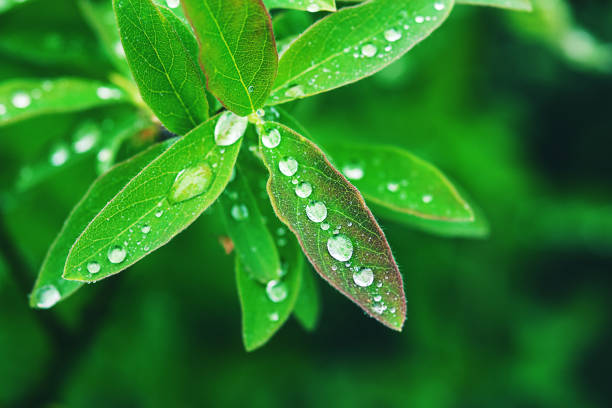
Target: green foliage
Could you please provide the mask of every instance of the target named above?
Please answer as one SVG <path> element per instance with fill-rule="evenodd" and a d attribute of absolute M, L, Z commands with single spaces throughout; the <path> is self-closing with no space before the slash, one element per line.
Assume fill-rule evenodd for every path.
<path fill-rule="evenodd" d="M 336 11 L 335 0 L 264 0 L 264 4 L 268 9 L 279 8 L 288 8 L 301 10 L 305 10 L 310 12 L 327 11 Z"/>
<path fill-rule="evenodd" d="M 497 7 L 504 8 L 522 11 L 531 11 L 532 9 L 531 0 L 457 0 L 457 4 L 462 4 L 475 5 Z"/>

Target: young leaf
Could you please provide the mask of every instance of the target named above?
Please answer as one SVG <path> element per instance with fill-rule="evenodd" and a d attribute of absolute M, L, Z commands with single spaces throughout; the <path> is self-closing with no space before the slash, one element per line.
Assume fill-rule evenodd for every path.
<path fill-rule="evenodd" d="M 198 66 L 192 58 L 175 25 L 170 19 L 178 19 L 170 12 L 166 13 L 162 12 L 162 7 L 155 4 L 150 0 L 113 0 L 123 46 L 135 80 L 138 85 L 142 97 L 164 125 L 172 132 L 183 135 L 208 118 L 208 106 L 203 83 Z"/>
<path fill-rule="evenodd" d="M 487 6 L 503 8 L 522 11 L 532 11 L 532 7 L 531 0 L 456 0 L 456 4 L 462 4 L 483 6 Z"/>
<path fill-rule="evenodd" d="M 64 279 L 92 282 L 116 274 L 166 243 L 197 219 L 201 213 L 215 201 L 229 182 L 241 142 L 237 137 L 232 145 L 217 146 L 214 139 L 219 115 L 201 124 L 152 161 L 126 183 L 124 187 L 98 212 L 72 246 L 65 266 Z M 92 274 L 90 265 L 98 265 L 96 271 Z"/>
<path fill-rule="evenodd" d="M 312 273 L 309 271 L 303 271 L 302 283 L 299 295 L 295 305 L 294 312 L 295 317 L 306 330 L 313 331 L 316 327 L 318 323 L 320 311 L 320 302 L 317 284 Z"/>
<path fill-rule="evenodd" d="M 279 62 L 278 73 L 268 103 L 277 104 L 327 91 L 354 82 L 378 72 L 402 56 L 418 43 L 427 37 L 440 26 L 450 13 L 454 0 L 371 0 L 366 3 L 343 9 L 324 18 L 313 25 L 298 38 L 283 54 Z"/>
<path fill-rule="evenodd" d="M 125 185 L 132 178 L 154 159 L 160 155 L 171 143 L 166 142 L 152 147 L 138 155 L 118 165 L 106 174 L 94 182 L 86 194 L 74 208 L 48 251 L 30 296 L 30 306 L 38 308 L 49 308 L 74 293 L 82 284 L 81 282 L 69 281 L 62 278 L 65 263 L 71 246 L 92 219 Z"/>
<path fill-rule="evenodd" d="M 287 8 L 292 9 L 305 10 L 310 12 L 327 11 L 336 11 L 335 0 L 264 0 L 264 4 L 268 9 L 279 8 Z"/>
<path fill-rule="evenodd" d="M 208 80 L 208 89 L 230 110 L 241 116 L 245 116 L 255 111 L 265 103 L 275 78 L 278 64 L 277 55 L 270 17 L 260 0 L 183 0 L 182 4 L 199 40 L 200 46 L 200 61 Z"/>
<path fill-rule="evenodd" d="M 265 284 L 280 277 L 281 269 L 278 252 L 273 238 L 263 219 L 248 182 L 243 174 L 242 169 L 237 164 L 235 176 L 221 196 L 219 201 L 227 231 L 234 244 L 237 255 L 243 268 L 250 277 Z"/>
<path fill-rule="evenodd" d="M 117 87 L 92 80 L 69 78 L 48 80 L 28 79 L 18 79 L 10 80 L 0 83 L 0 126 L 44 114 L 77 111 L 127 101 L 125 93 Z"/>
<path fill-rule="evenodd" d="M 290 316 L 300 292 L 304 262 L 296 242 L 280 250 L 283 258 L 286 273 L 281 280 L 272 281 L 265 285 L 252 278 L 248 271 L 242 267 L 239 257 L 236 258 L 236 276 L 239 296 L 242 312 L 242 327 L 244 344 L 247 351 L 252 351 L 264 345 L 282 326 Z"/>
<path fill-rule="evenodd" d="M 384 235 L 359 193 L 329 162 L 319 148 L 312 143 L 285 126 L 274 122 L 267 122 L 262 131 L 260 146 L 269 173 L 268 190 L 272 204 L 278 216 L 296 235 L 305 253 L 319 274 L 373 317 L 392 329 L 401 330 L 405 318 L 405 302 L 402 279 Z"/>

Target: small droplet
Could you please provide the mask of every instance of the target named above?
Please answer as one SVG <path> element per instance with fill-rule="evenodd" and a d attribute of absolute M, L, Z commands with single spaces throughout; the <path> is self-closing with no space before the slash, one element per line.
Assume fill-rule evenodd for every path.
<path fill-rule="evenodd" d="M 248 117 L 241 117 L 229 111 L 225 111 L 221 116 L 217 122 L 214 133 L 215 143 L 220 146 L 227 146 L 232 145 L 244 135 L 248 124 Z"/>
<path fill-rule="evenodd" d="M 163 210 L 160 210 L 155 213 L 155 217 L 160 218 L 163 214 Z"/>
<path fill-rule="evenodd" d="M 312 192 L 312 187 L 310 183 L 306 182 L 302 182 L 295 187 L 295 192 L 298 197 L 302 198 L 306 198 L 310 196 Z"/>
<path fill-rule="evenodd" d="M 124 261 L 126 257 L 127 253 L 125 249 L 121 246 L 117 245 L 110 248 L 107 255 L 109 261 L 114 264 L 118 264 Z"/>
<path fill-rule="evenodd" d="M 141 229 L 141 231 L 143 234 L 147 234 L 151 231 L 151 227 L 148 225 L 143 225 Z"/>
<path fill-rule="evenodd" d="M 172 9 L 176 8 L 180 6 L 180 0 L 166 0 L 167 6 Z"/>
<path fill-rule="evenodd" d="M 321 229 L 325 231 L 329 230 L 330 226 L 328 223 L 322 223 L 321 225 Z"/>
<path fill-rule="evenodd" d="M 364 56 L 369 58 L 375 56 L 377 52 L 377 48 L 375 45 L 371 44 L 366 44 L 362 46 L 361 50 L 361 54 Z"/>
<path fill-rule="evenodd" d="M 47 309 L 53 306 L 61 299 L 61 295 L 56 287 L 52 285 L 46 285 L 41 287 L 36 291 L 35 295 L 36 301 L 36 305 L 38 308 Z"/>
<path fill-rule="evenodd" d="M 349 179 L 354 180 L 359 180 L 363 178 L 364 174 L 363 168 L 357 164 L 355 163 L 349 163 L 351 164 L 346 164 L 342 169 L 343 174 Z"/>
<path fill-rule="evenodd" d="M 330 254 L 333 258 L 339 261 L 344 262 L 350 260 L 352 256 L 353 252 L 353 245 L 350 239 L 346 236 L 342 234 L 338 234 L 329 238 L 327 242 L 327 247 Z"/>
<path fill-rule="evenodd" d="M 297 85 L 290 88 L 285 92 L 285 96 L 287 97 L 294 98 L 300 98 L 305 96 L 305 93 L 303 87 L 299 85 Z"/>
<path fill-rule="evenodd" d="M 231 214 L 234 219 L 238 221 L 240 221 L 248 218 L 249 214 L 248 208 L 243 204 L 236 204 L 232 206 L 231 210 Z"/>
<path fill-rule="evenodd" d="M 382 300 L 382 296 L 381 295 L 377 295 L 373 297 L 373 300 L 377 302 L 380 302 Z"/>
<path fill-rule="evenodd" d="M 213 177 L 213 173 L 209 164 L 205 162 L 202 162 L 182 170 L 177 176 L 169 192 L 169 200 L 174 203 L 182 202 L 200 195 L 207 191 L 212 183 Z"/>
<path fill-rule="evenodd" d="M 415 22 L 421 24 L 419 23 L 423 23 L 425 20 L 425 18 L 423 16 L 416 16 L 415 18 Z"/>
<path fill-rule="evenodd" d="M 119 90 L 107 87 L 98 87 L 96 91 L 97 96 L 101 99 L 105 100 L 112 99 L 117 99 L 121 96 L 121 92 Z"/>
<path fill-rule="evenodd" d="M 267 283 L 266 288 L 266 293 L 268 297 L 272 302 L 277 303 L 281 302 L 287 298 L 288 292 L 287 287 L 282 281 L 272 280 Z"/>
<path fill-rule="evenodd" d="M 101 150 L 100 150 L 97 155 L 97 157 L 98 161 L 102 162 L 106 162 L 110 160 L 112 157 L 112 153 L 111 149 L 106 148 Z"/>
<path fill-rule="evenodd" d="M 30 97 L 27 93 L 23 92 L 18 92 L 13 95 L 11 102 L 17 108 L 21 109 L 26 108 L 30 105 L 31 101 Z"/>
<path fill-rule="evenodd" d="M 298 166 L 298 162 L 292 157 L 287 157 L 279 161 L 279 169 L 283 175 L 290 177 L 292 176 L 297 172 Z"/>
<path fill-rule="evenodd" d="M 94 261 L 87 263 L 87 269 L 89 273 L 93 274 L 98 273 L 101 269 L 101 267 L 99 263 Z"/>
<path fill-rule="evenodd" d="M 389 182 L 387 185 L 387 189 L 391 192 L 397 192 L 399 188 L 399 184 L 394 182 Z"/>
<path fill-rule="evenodd" d="M 320 11 L 320 6 L 317 4 L 313 4 L 315 3 L 308 5 L 306 9 L 309 12 L 314 13 Z"/>
<path fill-rule="evenodd" d="M 64 164 L 68 159 L 70 154 L 68 150 L 65 146 L 61 145 L 55 148 L 52 152 L 50 156 L 50 162 L 52 166 L 58 167 Z"/>
<path fill-rule="evenodd" d="M 422 201 L 427 204 L 428 203 L 429 203 L 433 200 L 433 196 L 428 194 L 422 197 Z"/>
<path fill-rule="evenodd" d="M 353 273 L 353 280 L 355 284 L 361 287 L 369 287 L 373 283 L 374 279 L 374 274 L 371 268 L 364 268 L 360 270 Z"/>
<path fill-rule="evenodd" d="M 309 219 L 313 222 L 318 223 L 324 221 L 327 217 L 327 209 L 326 205 L 322 202 L 318 201 L 311 201 L 306 207 L 306 213 Z"/>
<path fill-rule="evenodd" d="M 276 147 L 280 144 L 281 140 L 281 136 L 280 132 L 276 127 L 271 129 L 265 130 L 262 136 L 262 144 L 267 148 L 271 149 Z"/>
<path fill-rule="evenodd" d="M 392 42 L 398 41 L 402 36 L 401 32 L 397 30 L 392 28 L 393 29 L 389 29 L 384 32 L 384 36 L 387 41 Z"/>
<path fill-rule="evenodd" d="M 275 312 L 270 314 L 269 313 L 268 318 L 272 321 L 278 321 L 279 319 L 280 318 L 278 313 Z"/>
<path fill-rule="evenodd" d="M 435 5 L 434 6 L 435 10 L 440 11 L 444 9 L 445 7 L 446 6 L 442 3 L 438 2 L 433 4 Z"/>

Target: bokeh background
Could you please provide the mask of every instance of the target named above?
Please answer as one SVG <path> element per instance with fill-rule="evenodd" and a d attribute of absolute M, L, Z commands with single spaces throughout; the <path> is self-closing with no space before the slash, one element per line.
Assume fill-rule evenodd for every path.
<path fill-rule="evenodd" d="M 404 277 L 409 315 L 403 333 L 390 332 L 321 281 L 322 313 L 318 329 L 308 334 L 292 319 L 263 349 L 247 354 L 241 343 L 240 314 L 231 256 L 226 255 L 217 240 L 223 232 L 215 216 L 206 215 L 166 246 L 122 274 L 83 289 L 50 311 L 30 310 L 26 298 L 46 251 L 72 207 L 96 177 L 94 162 L 82 161 L 55 172 L 45 182 L 19 192 L 15 187 L 22 167 L 45 158 L 55 141 L 66 137 L 83 116 L 104 116 L 104 110 L 41 117 L 0 129 L 1 250 L 0 261 L 0 407 L 34 407 L 412 407 L 435 408 L 468 407 L 604 407 L 612 405 L 610 366 L 612 362 L 612 47 L 612 3 L 608 0 L 535 0 L 536 11 L 528 14 L 459 5 L 442 28 L 389 69 L 357 84 L 290 105 L 289 110 L 323 143 L 332 139 L 400 145 L 439 166 L 482 207 L 491 225 L 491 237 L 481 240 L 451 239 L 432 236 L 380 218 Z M 73 0 L 32 0 L 0 15 L 0 78 L 74 76 L 105 79 L 112 70 Z"/>

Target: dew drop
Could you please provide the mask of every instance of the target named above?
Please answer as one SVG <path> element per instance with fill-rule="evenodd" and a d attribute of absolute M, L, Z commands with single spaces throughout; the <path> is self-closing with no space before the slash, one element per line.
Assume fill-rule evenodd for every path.
<path fill-rule="evenodd" d="M 343 174 L 349 179 L 354 180 L 359 180 L 363 178 L 364 174 L 363 168 L 359 165 L 355 163 L 352 163 L 345 165 L 342 169 Z"/>
<path fill-rule="evenodd" d="M 117 245 L 110 248 L 107 255 L 109 261 L 114 264 L 118 264 L 124 261 L 126 257 L 127 253 L 125 249 L 121 246 Z"/>
<path fill-rule="evenodd" d="M 151 231 L 151 227 L 148 225 L 143 225 L 141 229 L 141 231 L 143 234 L 147 234 Z"/>
<path fill-rule="evenodd" d="M 384 32 L 384 36 L 387 41 L 392 42 L 398 41 L 402 36 L 401 32 L 397 30 L 392 28 L 393 29 L 389 29 Z"/>
<path fill-rule="evenodd" d="M 119 90 L 107 87 L 98 87 L 96 91 L 97 96 L 101 99 L 105 100 L 112 99 L 118 99 L 121 95 L 121 94 Z"/>
<path fill-rule="evenodd" d="M 387 185 L 387 187 L 388 191 L 393 192 L 397 192 L 399 188 L 399 184 L 394 182 L 389 182 Z"/>
<path fill-rule="evenodd" d="M 372 44 L 366 44 L 362 46 L 361 50 L 361 54 L 364 56 L 369 58 L 375 56 L 377 52 L 378 51 L 376 46 Z"/>
<path fill-rule="evenodd" d="M 372 310 L 376 313 L 380 315 L 388 308 L 386 306 L 381 304 L 377 304 L 372 307 Z"/>
<path fill-rule="evenodd" d="M 27 93 L 23 92 L 18 92 L 13 95 L 11 102 L 17 108 L 22 109 L 26 108 L 30 105 L 31 101 L 30 97 Z"/>
<path fill-rule="evenodd" d="M 279 319 L 280 318 L 278 313 L 275 312 L 268 315 L 269 320 L 274 321 L 278 321 Z"/>
<path fill-rule="evenodd" d="M 213 179 L 213 173 L 209 164 L 205 162 L 202 162 L 182 170 L 177 176 L 169 192 L 169 200 L 174 203 L 185 201 L 200 195 L 207 191 L 211 184 Z"/>
<path fill-rule="evenodd" d="M 252 86 L 252 85 L 247 88 L 247 89 L 249 93 L 252 93 L 254 90 L 255 89 L 254 86 Z"/>
<path fill-rule="evenodd" d="M 215 143 L 220 146 L 227 146 L 232 145 L 244 135 L 248 122 L 248 117 L 241 117 L 229 111 L 225 111 L 221 116 L 217 122 L 214 133 Z"/>
<path fill-rule="evenodd" d="M 69 152 L 68 150 L 65 146 L 61 145 L 57 147 L 51 152 L 51 154 L 49 159 L 52 166 L 58 167 L 62 165 L 67 161 L 69 157 Z"/>
<path fill-rule="evenodd" d="M 322 223 L 321 225 L 321 229 L 325 231 L 329 230 L 330 226 L 328 223 Z"/>
<path fill-rule="evenodd" d="M 248 208 L 243 204 L 236 204 L 232 206 L 231 210 L 231 214 L 234 219 L 238 221 L 244 220 L 248 218 L 249 214 Z"/>
<path fill-rule="evenodd" d="M 101 150 L 100 150 L 97 155 L 97 157 L 98 161 L 102 162 L 106 162 L 110 160 L 112 157 L 112 153 L 111 149 L 106 148 Z"/>
<path fill-rule="evenodd" d="M 265 130 L 263 135 L 262 136 L 262 144 L 267 148 L 271 149 L 276 147 L 280 144 L 281 140 L 281 136 L 280 131 L 276 128 L 272 128 L 274 129 Z"/>
<path fill-rule="evenodd" d="M 160 210 L 156 212 L 155 215 L 156 218 L 160 218 L 163 214 L 163 210 Z"/>
<path fill-rule="evenodd" d="M 440 11 L 442 11 L 445 7 L 445 5 L 443 3 L 437 2 L 433 4 L 435 5 L 434 6 L 435 10 Z"/>
<path fill-rule="evenodd" d="M 350 260 L 352 256 L 353 252 L 353 245 L 350 239 L 346 236 L 342 234 L 338 234 L 333 236 L 328 239 L 327 243 L 327 247 L 330 254 L 333 258 L 339 261 L 344 262 Z"/>
<path fill-rule="evenodd" d="M 180 0 L 166 0 L 167 6 L 172 9 L 176 8 L 180 6 Z"/>
<path fill-rule="evenodd" d="M 361 287 L 369 287 L 373 283 L 374 279 L 374 274 L 371 268 L 364 268 L 360 270 L 353 273 L 353 280 L 355 284 Z"/>
<path fill-rule="evenodd" d="M 267 283 L 266 288 L 266 293 L 268 297 L 272 302 L 277 303 L 281 302 L 287 298 L 288 292 L 287 287 L 282 281 L 272 280 Z"/>
<path fill-rule="evenodd" d="M 306 198 L 310 196 L 312 192 L 312 187 L 310 183 L 306 182 L 302 182 L 295 187 L 295 192 L 298 197 L 302 198 Z"/>
<path fill-rule="evenodd" d="M 425 20 L 425 18 L 423 16 L 416 16 L 415 18 L 415 22 L 421 24 L 419 23 L 423 23 Z"/>
<path fill-rule="evenodd" d="M 428 194 L 422 197 L 422 201 L 427 204 L 428 203 L 429 203 L 433 200 L 433 196 Z"/>
<path fill-rule="evenodd" d="M 292 157 L 287 157 L 279 161 L 279 169 L 283 175 L 290 177 L 292 176 L 297 172 L 298 166 L 298 162 Z"/>
<path fill-rule="evenodd" d="M 94 261 L 87 263 L 87 269 L 89 273 L 94 274 L 98 273 L 101 269 L 101 267 L 99 263 Z"/>
<path fill-rule="evenodd" d="M 46 285 L 41 287 L 36 291 L 35 295 L 36 301 L 36 305 L 38 308 L 47 309 L 53 306 L 61 299 L 61 295 L 56 287 L 52 285 Z"/>
<path fill-rule="evenodd" d="M 374 296 L 373 300 L 377 302 L 380 302 L 382 300 L 382 296 L 378 295 Z"/>
<path fill-rule="evenodd" d="M 294 98 L 300 98 L 305 96 L 305 93 L 303 88 L 301 85 L 297 85 L 290 88 L 285 92 L 285 96 L 287 97 Z"/>
<path fill-rule="evenodd" d="M 309 12 L 314 13 L 320 11 L 320 6 L 317 4 L 313 4 L 315 3 L 308 5 L 306 9 Z"/>
<path fill-rule="evenodd" d="M 327 209 L 326 205 L 322 202 L 318 201 L 311 201 L 306 207 L 306 213 L 309 219 L 313 222 L 318 223 L 324 221 L 327 217 Z"/>

